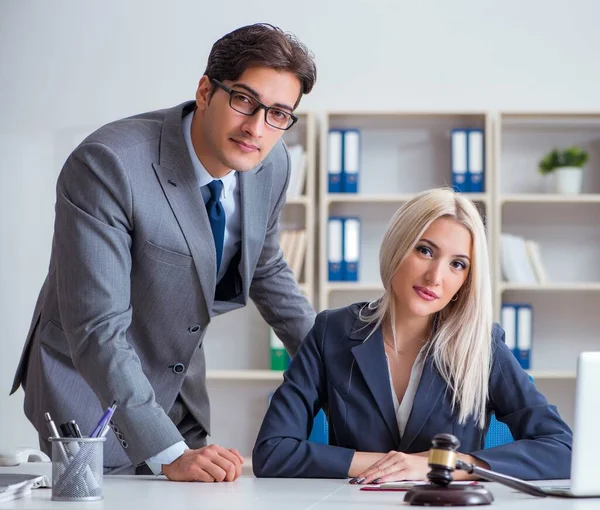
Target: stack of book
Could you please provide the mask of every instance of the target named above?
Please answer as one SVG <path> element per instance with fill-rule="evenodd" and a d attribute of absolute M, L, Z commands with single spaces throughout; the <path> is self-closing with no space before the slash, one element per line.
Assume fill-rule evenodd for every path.
<path fill-rule="evenodd" d="M 280 231 L 279 237 L 279 241 L 284 257 L 295 276 L 297 281 L 300 280 L 305 258 L 307 246 L 307 233 L 305 229 L 286 229 Z"/>
<path fill-rule="evenodd" d="M 545 284 L 548 280 L 547 275 L 542 259 L 539 245 L 534 241 L 525 239 L 521 237 L 509 234 L 503 233 L 501 237 L 501 264 L 504 280 L 508 282 L 529 285 Z"/>
<path fill-rule="evenodd" d="M 306 153 L 302 145 L 292 145 L 288 147 L 291 166 L 291 174 L 286 196 L 288 198 L 297 198 L 303 195 L 306 181 Z"/>

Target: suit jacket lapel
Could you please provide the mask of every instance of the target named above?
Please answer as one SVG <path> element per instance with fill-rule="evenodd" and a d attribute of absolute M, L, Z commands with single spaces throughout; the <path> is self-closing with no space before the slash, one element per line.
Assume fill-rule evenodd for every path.
<path fill-rule="evenodd" d="M 365 323 L 357 319 L 350 337 L 355 340 L 360 340 L 359 344 L 352 348 L 352 352 L 360 369 L 364 379 L 391 434 L 394 439 L 394 444 L 398 444 L 400 440 L 397 420 L 393 405 L 388 366 L 383 343 L 381 328 L 379 328 L 365 341 L 371 329 L 369 326 L 365 327 Z"/>
<path fill-rule="evenodd" d="M 189 102 L 169 110 L 166 115 L 161 135 L 159 163 L 153 163 L 154 170 L 186 240 L 196 267 L 209 317 L 212 313 L 216 283 L 216 255 L 212 233 L 199 185 L 189 157 L 182 130 L 182 116 L 193 108 L 194 102 Z"/>
<path fill-rule="evenodd" d="M 267 225 L 272 180 L 270 172 L 261 172 L 266 168 L 271 167 L 271 162 L 264 165 L 260 165 L 252 170 L 239 173 L 241 216 L 241 248 L 242 254 L 239 269 L 245 294 L 247 296 L 251 281 L 250 266 L 252 261 L 259 257 L 263 246 L 262 242 L 256 243 L 250 243 L 255 238 L 264 239 L 264 230 Z M 258 252 L 251 253 L 250 251 L 253 246 Z"/>
<path fill-rule="evenodd" d="M 438 406 L 438 402 L 444 393 L 447 387 L 445 383 L 437 371 L 431 356 L 427 356 L 414 400 L 413 405 L 399 448 L 400 451 L 407 451 L 415 440 L 434 409 Z"/>

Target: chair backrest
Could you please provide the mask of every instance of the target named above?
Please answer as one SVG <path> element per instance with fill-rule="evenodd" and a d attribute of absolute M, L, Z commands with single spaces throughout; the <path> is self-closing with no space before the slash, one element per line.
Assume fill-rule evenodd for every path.
<path fill-rule="evenodd" d="M 314 418 L 313 423 L 313 427 L 310 435 L 308 441 L 324 444 L 329 444 L 329 439 L 328 422 L 324 411 L 321 409 Z"/>
<path fill-rule="evenodd" d="M 513 442 L 514 438 L 511 433 L 509 427 L 505 424 L 497 420 L 494 414 L 492 414 L 484 443 L 484 448 L 491 448 Z"/>
<path fill-rule="evenodd" d="M 492 414 L 484 443 L 484 448 L 491 448 L 509 443 L 514 442 L 514 438 L 511 433 L 509 427 L 505 424 L 497 420 L 494 414 Z M 530 380 L 533 381 L 533 377 L 530 375 Z"/>
<path fill-rule="evenodd" d="M 514 438 L 511 433 L 509 427 L 505 424 L 497 420 L 494 414 L 492 414 L 488 430 L 485 437 L 484 448 L 491 448 L 513 442 Z M 324 444 L 328 444 L 329 440 L 328 428 L 328 424 L 326 416 L 322 408 L 314 418 L 312 432 L 309 437 L 309 441 Z M 533 377 L 529 376 L 532 381 Z"/>

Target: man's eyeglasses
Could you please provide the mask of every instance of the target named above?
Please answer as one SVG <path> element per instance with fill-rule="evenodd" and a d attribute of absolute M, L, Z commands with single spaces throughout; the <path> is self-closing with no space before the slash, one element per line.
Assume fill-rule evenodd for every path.
<path fill-rule="evenodd" d="M 211 78 L 211 82 L 230 95 L 229 105 L 232 109 L 247 116 L 253 116 L 261 109 L 265 109 L 265 120 L 268 125 L 277 129 L 286 130 L 293 126 L 298 121 L 298 117 L 284 110 L 274 107 L 270 107 L 265 105 L 253 97 L 240 91 L 231 89 L 218 80 Z"/>

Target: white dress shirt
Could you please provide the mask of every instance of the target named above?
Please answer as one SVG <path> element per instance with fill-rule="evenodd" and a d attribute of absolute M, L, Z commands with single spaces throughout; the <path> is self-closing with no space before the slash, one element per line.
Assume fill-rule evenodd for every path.
<path fill-rule="evenodd" d="M 217 277 L 217 283 L 224 275 L 230 262 L 241 246 L 241 229 L 240 196 L 237 171 L 233 170 L 220 179 L 223 184 L 221 202 L 225 212 L 226 220 L 222 258 L 220 268 Z M 198 158 L 194 149 L 191 137 L 191 126 L 194 112 L 191 112 L 182 118 L 183 135 L 193 167 L 200 186 L 198 198 L 206 203 L 210 197 L 210 192 L 206 186 L 214 179 L 204 167 Z M 169 464 L 181 456 L 188 447 L 185 441 L 180 441 L 147 460 L 146 463 L 156 476 L 162 473 L 162 464 Z"/>
<path fill-rule="evenodd" d="M 217 281 L 219 281 L 225 273 L 231 260 L 241 247 L 241 225 L 240 202 L 240 194 L 237 171 L 233 170 L 220 179 L 223 184 L 221 202 L 225 212 L 226 220 L 222 258 Z M 182 125 L 184 137 L 191 161 L 199 183 L 201 193 L 205 204 L 210 197 L 210 192 L 206 186 L 214 179 L 204 167 L 196 155 L 191 138 L 191 126 L 194 112 L 190 112 L 183 119 Z"/>

